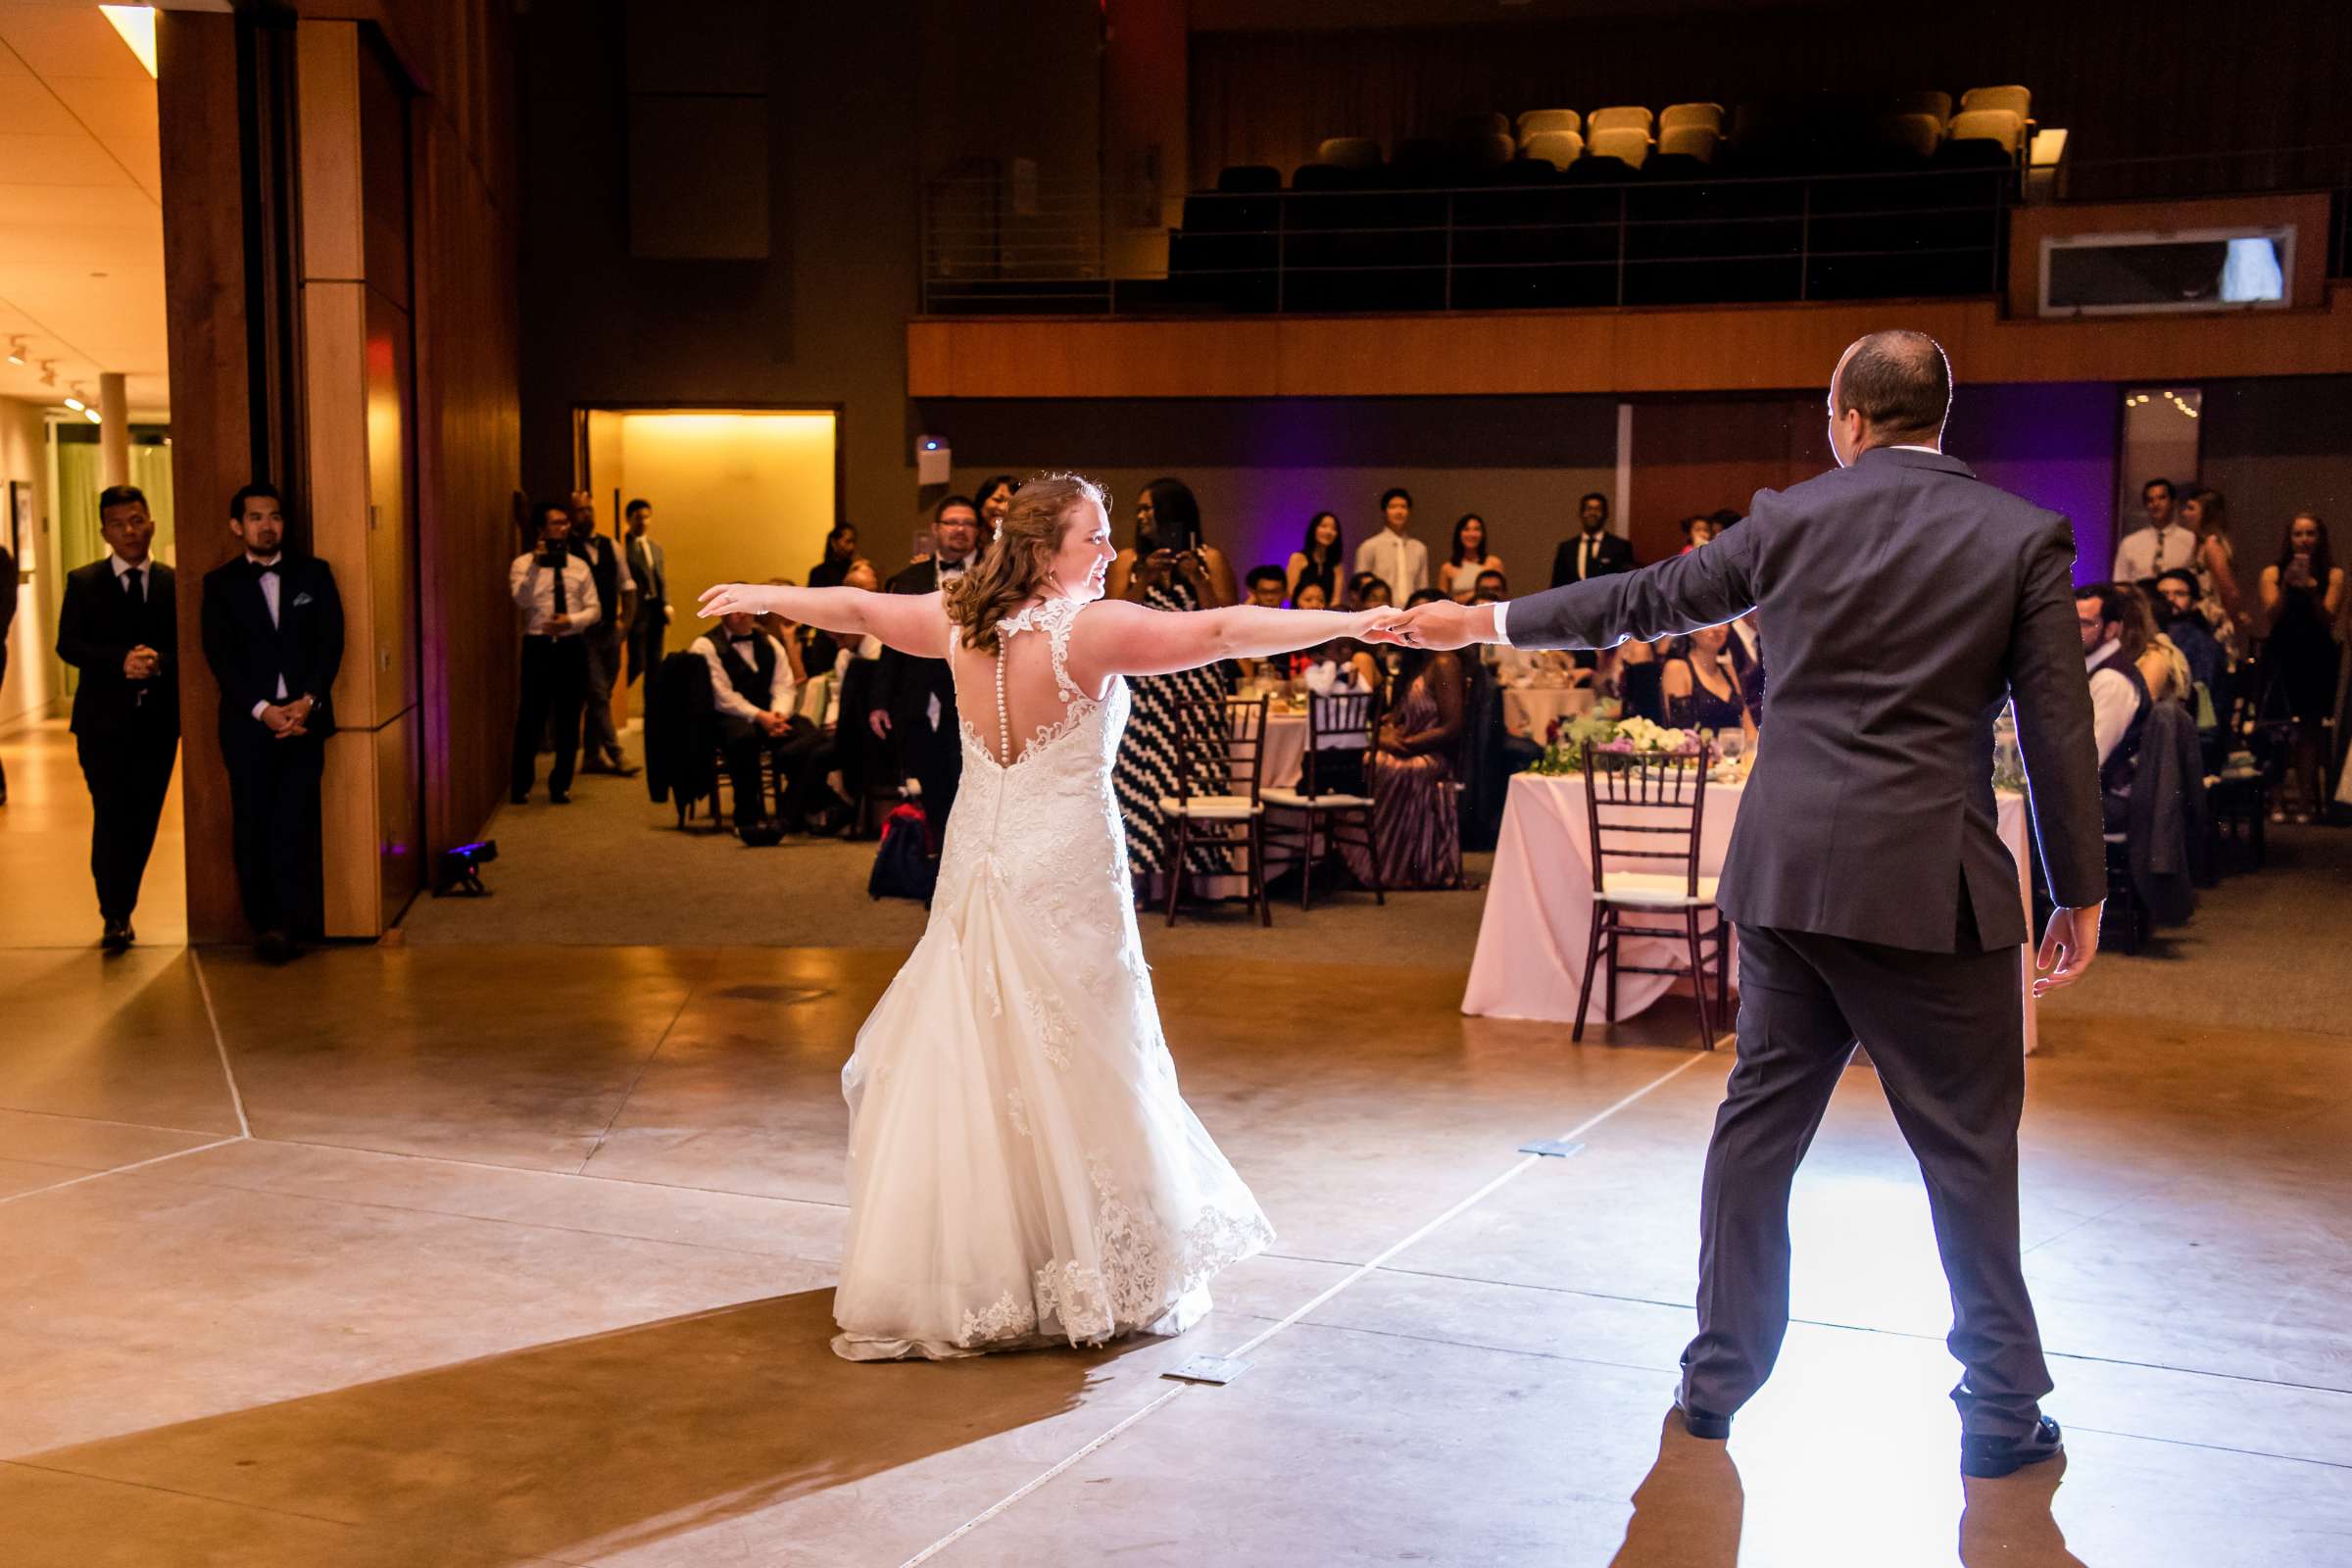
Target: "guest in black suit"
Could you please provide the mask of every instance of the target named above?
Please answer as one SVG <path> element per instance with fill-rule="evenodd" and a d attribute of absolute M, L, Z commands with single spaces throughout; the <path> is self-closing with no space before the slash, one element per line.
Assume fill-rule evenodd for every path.
<path fill-rule="evenodd" d="M 635 595 L 635 611 L 626 634 L 629 662 L 627 680 L 631 685 L 660 663 L 665 643 L 665 632 L 673 613 L 666 595 L 665 557 L 661 543 L 650 536 L 651 505 L 643 499 L 634 499 L 625 506 L 626 563 Z"/>
<path fill-rule="evenodd" d="M 1580 531 L 1576 536 L 1562 542 L 1555 552 L 1551 580 L 1552 587 L 1633 569 L 1636 564 L 1630 543 L 1607 530 L 1609 508 L 1607 498 L 1596 492 L 1584 494 L 1580 502 Z"/>
<path fill-rule="evenodd" d="M 220 737 L 230 785 L 235 865 L 245 913 L 263 958 L 280 962 L 299 954 L 298 938 L 318 936 L 323 924 L 320 878 L 319 801 L 325 738 L 334 728 L 331 694 L 343 652 L 344 618 L 332 572 L 322 560 L 284 551 L 283 498 L 267 483 L 240 488 L 229 504 L 230 527 L 244 545 L 244 554 L 206 574 L 202 602 L 202 639 L 206 658 L 220 687 Z"/>
<path fill-rule="evenodd" d="M 143 493 L 126 485 L 108 488 L 99 497 L 100 527 L 111 554 L 67 574 L 56 652 L 80 672 L 70 722 L 93 808 L 91 862 L 103 922 L 102 947 L 117 954 L 136 941 L 131 919 L 173 769 L 180 736 L 174 570 L 150 556 L 154 527 Z"/>
<path fill-rule="evenodd" d="M 567 805 L 579 747 L 582 709 L 588 687 L 588 652 L 582 634 L 600 618 L 602 606 L 588 562 L 570 552 L 571 518 L 566 506 L 545 501 L 536 508 L 537 547 L 510 564 L 510 594 L 524 617 L 520 662 L 518 708 L 512 752 L 511 802 L 522 806 L 534 787 L 540 738 L 552 731 L 555 752 L 549 778 L 550 803 Z"/>
<path fill-rule="evenodd" d="M 612 715 L 612 691 L 620 673 L 623 638 L 632 623 L 623 593 L 632 585 L 613 541 L 596 530 L 593 499 L 586 491 L 574 492 L 570 514 L 573 553 L 589 564 L 602 613 L 582 631 L 587 662 L 583 718 L 584 759 L 579 771 L 628 776 L 638 771 L 626 763 Z"/>
<path fill-rule="evenodd" d="M 1693 1435 L 1718 1438 L 1775 1365 L 1788 1314 L 1788 1188 L 1857 1042 L 1865 1045 L 1922 1170 L 1953 1301 L 1964 1473 L 1994 1477 L 2057 1454 L 2061 1434 L 2037 1405 L 2052 1387 L 2020 1263 L 2017 1134 L 2024 1093 L 2020 945 L 2029 939 L 2013 863 L 1997 833 L 1991 774 L 1993 719 L 2012 701 L 2054 911 L 2039 956 L 2055 971 L 2034 990 L 2071 983 L 2093 959 L 2105 882 L 2093 716 L 2074 605 L 2072 529 L 2064 517 L 1994 489 L 1938 448 L 1951 395 L 1948 362 L 1932 337 L 1880 331 L 1849 347 L 1830 383 L 1831 437 L 1840 467 L 1782 493 L 1760 492 L 1743 523 L 1704 547 L 1653 566 L 1521 599 L 1500 610 L 1430 605 L 1401 633 L 1426 647 L 1486 640 L 1537 647 L 1598 648 L 1723 623 L 1753 609 L 1773 660 L 1772 716 L 1722 874 L 1718 906 L 1740 928 L 1739 1053 L 1709 1149 L 1702 1198 L 1698 1333 L 1686 1351 L 1679 1404 Z"/>
<path fill-rule="evenodd" d="M 959 784 L 961 760 L 954 686 L 946 661 L 916 658 L 886 648 L 870 693 L 868 722 L 874 734 L 895 740 L 900 777 L 914 782 L 934 830 L 943 829 Z M 977 509 L 968 498 L 954 494 L 941 502 L 935 512 L 933 557 L 911 564 L 891 578 L 886 591 L 904 594 L 933 594 L 961 575 L 974 559 L 980 527 Z"/>

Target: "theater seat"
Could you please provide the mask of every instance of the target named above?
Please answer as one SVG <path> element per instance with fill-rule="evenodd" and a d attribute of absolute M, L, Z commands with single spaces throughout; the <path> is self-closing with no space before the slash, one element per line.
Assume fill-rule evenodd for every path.
<path fill-rule="evenodd" d="M 1620 106 L 1595 110 L 1589 118 L 1586 128 L 1589 142 L 1594 134 L 1605 130 L 1622 129 L 1638 130 L 1646 139 L 1652 127 L 1652 113 L 1643 106 Z"/>
<path fill-rule="evenodd" d="M 1581 117 L 1577 111 L 1566 109 L 1545 109 L 1523 112 L 1517 119 L 1516 129 L 1523 148 L 1528 138 L 1538 134 L 1561 132 L 1580 135 L 1583 127 Z"/>
<path fill-rule="evenodd" d="M 1588 156 L 1602 159 L 1614 159 L 1630 170 L 1637 170 L 1647 160 L 1651 147 L 1648 131 L 1628 126 L 1611 127 L 1598 125 L 1596 116 L 1594 128 L 1588 140 Z"/>
<path fill-rule="evenodd" d="M 1541 160 L 1558 171 L 1565 171 L 1583 156 L 1586 148 L 1582 136 L 1574 130 L 1547 130 L 1529 134 L 1521 149 L 1529 160 Z"/>
<path fill-rule="evenodd" d="M 1378 169 L 1383 161 L 1381 144 L 1375 137 L 1333 137 L 1320 142 L 1317 155 L 1318 162 L 1361 172 Z"/>
<path fill-rule="evenodd" d="M 1687 126 L 1702 126 L 1719 134 L 1723 127 L 1724 112 L 1720 104 L 1711 103 L 1685 103 L 1670 105 L 1660 113 L 1657 122 L 1661 144 L 1667 131 Z"/>
<path fill-rule="evenodd" d="M 2031 118 L 2032 96 L 2029 89 L 2021 85 L 2003 85 L 1973 88 L 1963 93 L 1959 106 L 1963 113 L 1982 111 L 2002 111 L 2014 114 L 2021 122 Z"/>
<path fill-rule="evenodd" d="M 1713 162 L 1720 139 L 1720 132 L 1715 126 L 1692 122 L 1661 127 L 1655 150 L 1661 154 L 1690 159 L 1702 164 Z"/>

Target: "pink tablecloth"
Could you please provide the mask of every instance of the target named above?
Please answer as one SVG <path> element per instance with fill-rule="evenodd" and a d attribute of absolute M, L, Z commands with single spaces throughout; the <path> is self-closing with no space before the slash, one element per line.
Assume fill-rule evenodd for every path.
<path fill-rule="evenodd" d="M 1592 867 L 1584 780 L 1581 775 L 1544 776 L 1523 773 L 1512 777 L 1462 1010 L 1467 1014 L 1571 1023 L 1574 1018 L 1592 922 Z M 1702 874 L 1720 873 L 1743 791 L 1740 786 L 1709 786 L 1700 847 Z M 2020 866 L 2020 899 L 2028 900 L 2024 798 L 2007 792 L 1996 796 L 1999 832 Z M 1620 973 L 1619 1016 L 1634 1016 L 1657 1001 L 1675 982 L 1666 976 Z M 1634 941 L 1624 946 L 1624 961 L 1647 966 L 1685 961 L 1680 943 Z M 2027 1053 L 2036 1048 L 2036 1024 L 2029 962 L 2022 1004 Z M 1602 1021 L 1602 992 L 1596 980 L 1591 1018 Z"/>

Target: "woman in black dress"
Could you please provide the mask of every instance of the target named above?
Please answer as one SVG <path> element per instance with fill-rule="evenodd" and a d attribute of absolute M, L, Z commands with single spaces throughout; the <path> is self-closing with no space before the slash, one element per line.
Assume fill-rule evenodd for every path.
<path fill-rule="evenodd" d="M 1291 555 L 1287 568 L 1287 596 L 1295 605 L 1301 589 L 1310 582 L 1321 586 L 1326 605 L 1339 602 L 1346 561 L 1344 534 L 1337 514 L 1329 511 L 1318 512 L 1309 521 L 1299 550 Z"/>
<path fill-rule="evenodd" d="M 1741 685 L 1740 672 L 1730 650 L 1734 639 L 1728 625 L 1715 625 L 1692 632 L 1663 664 L 1660 677 L 1669 727 L 1716 732 L 1725 729 L 1740 729 L 1746 740 L 1753 740 L 1755 732 Z"/>
<path fill-rule="evenodd" d="M 1128 677 L 1131 712 L 1114 760 L 1113 781 L 1124 823 L 1130 872 L 1139 880 L 1166 870 L 1167 825 L 1157 802 L 1176 793 L 1177 709 L 1183 702 L 1222 699 L 1231 689 L 1229 672 L 1212 664 L 1166 675 Z M 1171 477 L 1147 484 L 1138 502 L 1135 546 L 1117 557 L 1105 577 L 1107 594 L 1174 613 L 1236 603 L 1230 563 L 1202 539 L 1198 503 L 1187 486 Z M 1188 858 L 1196 874 L 1217 874 L 1229 870 L 1225 855 L 1213 845 L 1196 849 Z M 1230 781 L 1212 764 L 1202 766 L 1193 781 L 1195 793 L 1226 794 Z"/>
<path fill-rule="evenodd" d="M 2263 569 L 2259 595 L 2271 630 L 2264 646 L 2265 686 L 2264 714 L 2291 716 L 2297 727 L 2292 776 L 2300 780 L 2304 796 L 2293 820 L 2306 823 L 2325 808 L 2325 724 L 2335 709 L 2340 656 L 2333 629 L 2344 603 L 2345 571 L 2333 563 L 2326 526 L 2316 514 L 2305 512 L 2292 517 L 2277 563 Z M 2284 820 L 2283 800 L 2273 820 Z"/>

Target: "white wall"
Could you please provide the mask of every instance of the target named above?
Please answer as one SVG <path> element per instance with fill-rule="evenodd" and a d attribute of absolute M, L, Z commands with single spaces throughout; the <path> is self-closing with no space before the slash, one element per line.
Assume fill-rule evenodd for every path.
<path fill-rule="evenodd" d="M 62 693 L 62 668 L 53 652 L 63 568 L 56 560 L 43 412 L 37 405 L 0 397 L 0 481 L 29 482 L 34 492 L 32 529 L 18 566 L 34 574 L 30 582 L 0 584 L 0 591 L 17 595 L 17 613 L 8 635 L 9 653 L 5 680 L 0 682 L 0 731 L 45 714 Z"/>

